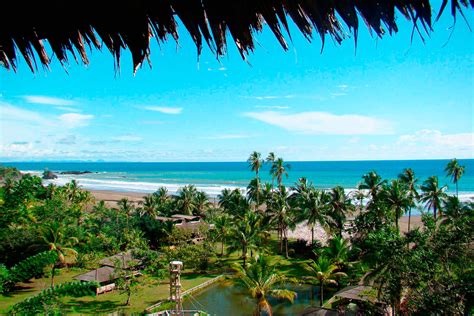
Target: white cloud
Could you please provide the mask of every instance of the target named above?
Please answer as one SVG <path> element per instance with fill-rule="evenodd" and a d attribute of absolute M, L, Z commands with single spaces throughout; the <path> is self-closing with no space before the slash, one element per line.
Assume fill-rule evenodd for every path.
<path fill-rule="evenodd" d="M 393 134 L 393 129 L 390 122 L 376 118 L 367 116 L 353 114 L 337 115 L 326 112 L 302 112 L 293 114 L 289 114 L 271 111 L 263 112 L 248 112 L 243 115 L 284 129 L 293 132 L 307 134 L 344 135 L 370 135 Z"/>
<path fill-rule="evenodd" d="M 150 106 L 145 106 L 144 109 L 152 111 L 160 112 L 166 114 L 179 114 L 182 112 L 183 108 L 179 107 L 168 107 Z"/>
<path fill-rule="evenodd" d="M 63 123 L 64 123 L 66 128 L 74 128 L 81 127 L 89 125 L 90 120 L 94 118 L 94 116 L 92 115 L 83 114 L 75 113 L 66 113 L 61 115 L 57 118 Z"/>
<path fill-rule="evenodd" d="M 22 97 L 29 103 L 42 104 L 52 105 L 63 106 L 70 106 L 75 105 L 78 103 L 74 101 L 69 99 L 65 99 L 53 97 L 46 96 L 32 95 L 26 95 Z"/>
<path fill-rule="evenodd" d="M 425 144 L 426 145 L 432 145 L 454 147 L 471 147 L 474 151 L 474 133 L 443 134 L 440 130 L 429 130 L 425 129 L 416 132 L 413 134 L 407 134 L 400 136 L 398 140 L 398 144 L 403 145 L 407 145 L 412 146 Z"/>
<path fill-rule="evenodd" d="M 285 109 L 290 109 L 290 106 L 256 106 L 256 108 L 272 109 L 280 110 Z"/>
<path fill-rule="evenodd" d="M 0 103 L 0 115 L 1 113 L 0 119 L 3 121 L 24 121 L 37 122 L 42 121 L 42 117 L 39 113 L 12 106 L 6 103 Z"/>
<path fill-rule="evenodd" d="M 115 141 L 124 142 L 138 142 L 142 140 L 142 137 L 131 135 L 121 135 L 111 138 Z"/>
<path fill-rule="evenodd" d="M 221 134 L 223 135 L 219 135 L 207 137 L 207 139 L 214 139 L 218 140 L 231 139 L 238 139 L 249 138 L 252 136 L 245 134 Z"/>
<path fill-rule="evenodd" d="M 80 112 L 80 110 L 75 108 L 69 107 L 64 107 L 60 106 L 58 107 L 54 107 L 58 110 L 69 112 Z"/>

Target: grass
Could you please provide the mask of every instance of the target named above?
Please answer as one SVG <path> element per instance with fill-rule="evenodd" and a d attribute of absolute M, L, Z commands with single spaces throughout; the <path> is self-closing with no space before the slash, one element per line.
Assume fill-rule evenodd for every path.
<path fill-rule="evenodd" d="M 142 312 L 148 307 L 169 296 L 169 285 L 168 280 L 160 280 L 147 275 L 143 275 L 138 278 L 139 283 L 131 297 L 131 302 L 129 306 L 125 305 L 127 294 L 116 291 L 94 297 L 74 298 L 70 297 L 61 299 L 63 312 L 69 314 L 92 314 L 99 315 L 114 312 L 129 314 L 137 314 Z M 278 242 L 272 239 L 267 241 L 266 248 L 270 254 L 265 254 L 281 273 L 289 277 L 298 278 L 306 275 L 305 266 L 308 260 L 297 258 L 291 258 L 287 259 L 283 256 L 273 254 L 278 252 Z M 6 313 L 11 306 L 29 297 L 37 294 L 50 286 L 50 278 L 33 279 L 27 283 L 20 283 L 18 289 L 5 296 L 0 296 L 0 314 Z M 202 274 L 184 271 L 181 278 L 183 291 L 196 286 L 216 277 L 220 273 L 210 274 Z M 217 271 L 223 268 L 227 269 L 243 263 L 239 253 L 234 253 L 212 261 L 210 270 Z M 73 281 L 73 277 L 88 270 L 82 269 L 72 269 L 62 269 L 55 278 L 55 284 Z M 220 244 L 216 244 L 216 252 L 220 254 Z"/>
<path fill-rule="evenodd" d="M 160 300 L 168 298 L 169 294 L 169 285 L 167 280 L 161 280 L 148 276 L 142 275 L 138 280 L 140 284 L 132 295 L 130 306 L 125 305 L 127 298 L 127 294 L 116 291 L 94 297 L 72 298 L 64 298 L 60 301 L 63 302 L 62 311 L 67 314 L 93 314 L 97 315 L 104 314 L 108 314 L 112 312 L 122 312 L 128 314 L 141 313 L 148 307 Z M 4 314 L 8 311 L 9 307 L 29 297 L 37 294 L 50 286 L 50 278 L 32 279 L 30 283 L 21 283 L 19 289 L 6 296 L 0 296 L 0 314 Z M 217 276 L 216 274 L 201 275 L 196 273 L 187 273 L 186 270 L 181 279 L 184 290 L 191 288 L 207 281 Z M 59 275 L 55 277 L 55 284 L 73 281 L 73 277 L 87 271 L 76 269 L 62 269 Z"/>

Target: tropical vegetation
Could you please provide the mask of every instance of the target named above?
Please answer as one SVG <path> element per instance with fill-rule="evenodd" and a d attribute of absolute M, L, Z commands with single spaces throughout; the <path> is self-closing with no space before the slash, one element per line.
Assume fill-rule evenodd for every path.
<path fill-rule="evenodd" d="M 473 311 L 473 250 L 474 216 L 473 203 L 458 199 L 457 188 L 465 169 L 456 161 L 450 162 L 446 169 L 456 186 L 456 195 L 450 195 L 437 177 L 418 180 L 413 169 L 402 170 L 396 179 L 384 179 L 375 170 L 363 175 L 356 191 L 349 193 L 342 187 L 322 188 L 302 177 L 291 186 L 285 182 L 291 166 L 271 152 L 265 160 L 259 152 L 253 152 L 247 161 L 254 175 L 246 191 L 225 189 L 213 201 L 193 185 L 184 186 L 173 196 L 163 187 L 137 202 L 124 198 L 113 204 L 95 200 L 92 194 L 75 181 L 63 186 L 43 185 L 40 178 L 6 168 L 0 191 L 0 293 L 0 303 L 18 295 L 25 283 L 38 279 L 49 280 L 45 292 L 35 291 L 37 295 L 8 305 L 0 312 L 21 313 L 28 309 L 40 313 L 61 313 L 66 310 L 67 298 L 93 294 L 96 284 L 67 283 L 55 277 L 68 269 L 97 269 L 100 259 L 128 250 L 142 263 L 133 268 L 140 274 L 129 275 L 116 267 L 117 291 L 126 295 L 119 304 L 132 308 L 139 303 L 136 294 L 144 281 L 158 288 L 167 286 L 155 281 L 167 277 L 167 265 L 170 260 L 182 260 L 186 272 L 202 277 L 209 273 L 234 272 L 232 280 L 255 300 L 255 314 L 271 314 L 272 308 L 269 297 L 292 300 L 296 297 L 287 285 L 294 282 L 314 284 L 318 298 L 313 304 L 331 308 L 348 303 L 334 293 L 347 286 L 363 284 L 372 288 L 378 294 L 372 302 L 357 302 L 359 310 L 378 312 L 391 309 L 395 315 L 468 314 Z M 191 229 L 181 228 L 166 219 L 176 214 L 199 215 L 205 223 Z M 290 237 L 290 231 L 301 225 L 308 227 L 310 234 L 306 240 L 296 240 Z M 262 182 L 261 172 L 268 172 L 273 180 L 270 184 Z M 423 216 L 412 226 L 414 210 Z M 401 218 L 408 214 L 408 224 Z"/>

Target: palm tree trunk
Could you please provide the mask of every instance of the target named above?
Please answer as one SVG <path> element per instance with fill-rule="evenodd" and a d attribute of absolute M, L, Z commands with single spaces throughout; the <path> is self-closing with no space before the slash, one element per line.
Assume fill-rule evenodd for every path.
<path fill-rule="evenodd" d="M 225 256 L 224 255 L 224 240 L 222 240 L 221 243 L 221 257 Z"/>
<path fill-rule="evenodd" d="M 433 210 L 434 217 L 435 221 L 437 217 L 437 209 L 435 204 Z"/>
<path fill-rule="evenodd" d="M 311 245 L 315 244 L 314 243 L 314 224 L 311 228 Z"/>
<path fill-rule="evenodd" d="M 458 181 L 455 182 L 456 186 L 456 196 L 459 197 L 458 194 Z"/>
<path fill-rule="evenodd" d="M 289 258 L 288 251 L 288 242 L 287 233 L 287 229 L 285 229 L 284 232 L 285 249 L 285 256 L 287 260 Z"/>
<path fill-rule="evenodd" d="M 411 206 L 409 209 L 408 225 L 408 232 L 410 232 L 411 217 Z"/>
<path fill-rule="evenodd" d="M 319 290 L 320 298 L 320 305 L 322 308 L 323 304 L 323 282 L 320 282 L 320 292 Z"/>
<path fill-rule="evenodd" d="M 51 287 L 54 287 L 54 282 L 55 268 L 55 264 L 53 264 L 51 274 Z"/>
<path fill-rule="evenodd" d="M 126 304 L 127 306 L 130 305 L 131 301 L 131 290 L 129 290 L 128 293 L 128 295 Z"/>

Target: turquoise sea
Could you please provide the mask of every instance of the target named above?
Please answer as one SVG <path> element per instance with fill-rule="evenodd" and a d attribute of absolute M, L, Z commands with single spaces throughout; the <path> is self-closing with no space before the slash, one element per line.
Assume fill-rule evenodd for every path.
<path fill-rule="evenodd" d="M 246 162 L 183 162 L 161 163 L 125 162 L 9 162 L 0 164 L 16 167 L 20 170 L 40 174 L 45 168 L 54 172 L 69 171 L 90 171 L 94 173 L 79 175 L 61 175 L 54 182 L 61 185 L 75 178 L 81 186 L 88 189 L 139 192 L 154 192 L 159 186 L 166 186 L 172 194 L 180 187 L 187 184 L 193 184 L 210 195 L 215 197 L 224 188 L 245 188 L 248 183 L 254 176 Z M 285 184 L 291 185 L 301 177 L 305 177 L 312 181 L 318 188 L 329 188 L 340 185 L 349 190 L 353 189 L 361 180 L 362 175 L 372 170 L 376 171 L 383 177 L 389 179 L 395 178 L 403 169 L 408 167 L 413 168 L 420 183 L 429 176 L 434 175 L 439 177 L 441 183 L 449 186 L 448 192 L 454 192 L 455 187 L 446 176 L 444 169 L 449 160 L 408 160 L 404 161 L 329 161 L 287 162 L 291 165 L 288 178 L 284 179 Z M 459 184 L 460 198 L 474 197 L 474 159 L 458 161 L 466 167 L 466 171 Z M 264 181 L 272 182 L 268 166 L 265 166 L 260 174 Z"/>

